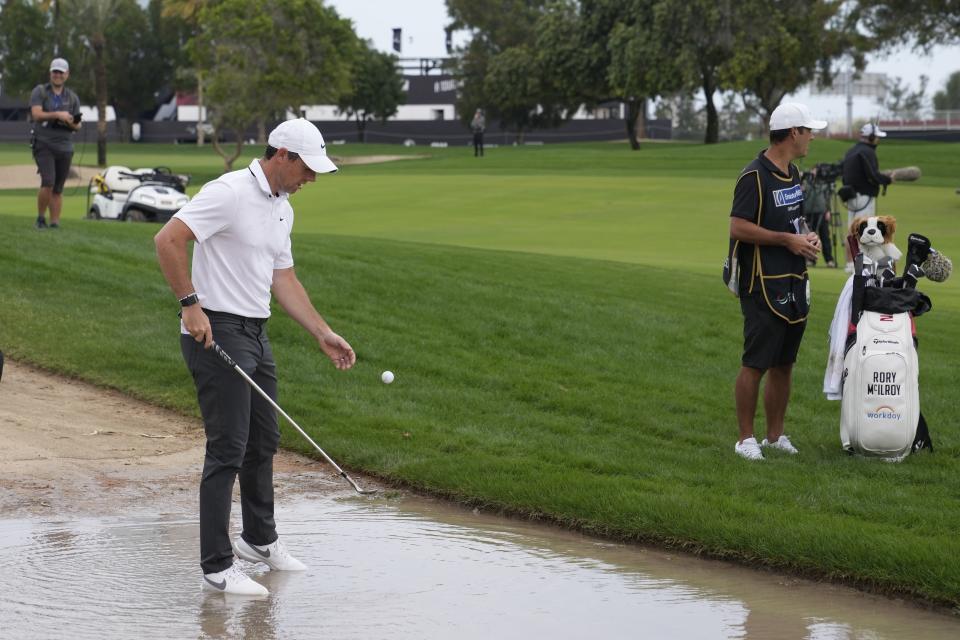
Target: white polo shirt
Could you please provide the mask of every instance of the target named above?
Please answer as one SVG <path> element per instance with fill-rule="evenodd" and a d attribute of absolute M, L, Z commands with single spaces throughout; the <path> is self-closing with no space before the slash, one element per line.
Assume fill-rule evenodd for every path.
<path fill-rule="evenodd" d="M 187 225 L 196 237 L 192 265 L 192 280 L 201 304 L 204 308 L 252 318 L 266 318 L 270 316 L 271 288 L 274 270 L 293 267 L 290 234 L 292 230 L 294 215 L 286 192 L 277 196 L 272 193 L 259 162 L 255 158 L 247 168 L 228 173 L 206 184 L 196 196 L 174 216 Z"/>

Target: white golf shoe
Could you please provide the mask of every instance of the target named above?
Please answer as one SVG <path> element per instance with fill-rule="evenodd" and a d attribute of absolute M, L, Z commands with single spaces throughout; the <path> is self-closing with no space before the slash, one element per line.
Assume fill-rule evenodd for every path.
<path fill-rule="evenodd" d="M 219 572 L 204 574 L 203 579 L 203 589 L 229 594 L 251 596 L 265 596 L 270 593 L 266 588 L 254 581 L 242 572 L 235 562 L 227 569 Z"/>
<path fill-rule="evenodd" d="M 781 435 L 776 441 L 770 442 L 765 438 L 761 444 L 761 447 L 768 447 L 780 450 L 792 454 L 798 454 L 799 452 L 797 448 L 792 444 L 786 435 Z"/>
<path fill-rule="evenodd" d="M 236 555 L 242 559 L 252 563 L 262 562 L 268 565 L 271 570 L 288 571 L 302 571 L 308 569 L 304 564 L 289 554 L 282 542 L 278 539 L 274 542 L 265 546 L 258 546 L 248 543 L 238 536 L 234 542 L 234 548 Z"/>
<path fill-rule="evenodd" d="M 739 455 L 749 460 L 763 460 L 764 458 L 760 448 L 755 437 L 745 438 L 742 442 L 737 442 L 735 445 L 735 452 Z"/>

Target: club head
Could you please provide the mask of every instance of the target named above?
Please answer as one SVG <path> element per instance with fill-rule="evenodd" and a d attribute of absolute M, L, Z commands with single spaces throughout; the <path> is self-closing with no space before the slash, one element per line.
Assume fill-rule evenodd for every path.
<path fill-rule="evenodd" d="M 924 271 L 918 264 L 909 264 L 906 269 L 902 281 L 902 288 L 907 289 L 915 289 L 919 278 L 924 277 Z"/>
<path fill-rule="evenodd" d="M 908 245 L 906 258 L 904 275 L 906 275 L 906 270 L 912 265 L 918 265 L 923 263 L 927 258 L 931 251 L 931 244 L 929 239 L 921 234 L 911 233 L 908 238 Z"/>
<path fill-rule="evenodd" d="M 365 495 L 372 495 L 377 493 L 378 489 L 363 489 L 345 472 L 341 470 L 341 475 L 355 490 L 358 494 Z"/>

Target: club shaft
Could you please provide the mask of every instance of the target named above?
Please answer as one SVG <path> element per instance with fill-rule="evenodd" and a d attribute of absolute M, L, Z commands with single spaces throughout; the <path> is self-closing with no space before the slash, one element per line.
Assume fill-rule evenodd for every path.
<path fill-rule="evenodd" d="M 287 413 L 231 358 L 218 345 L 214 344 L 215 351 L 262 397 L 297 430 L 325 459 L 358 493 L 364 494 L 374 492 L 371 490 L 363 490 L 357 484 Z"/>

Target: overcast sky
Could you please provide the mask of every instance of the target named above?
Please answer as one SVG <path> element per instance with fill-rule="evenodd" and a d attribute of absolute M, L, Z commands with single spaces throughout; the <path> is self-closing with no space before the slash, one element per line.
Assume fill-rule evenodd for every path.
<path fill-rule="evenodd" d="M 444 28 L 449 21 L 444 0 L 326 0 L 327 4 L 334 7 L 340 15 L 352 20 L 359 35 L 372 41 L 378 50 L 392 51 L 392 28 L 401 28 L 403 35 L 401 57 L 446 57 Z M 927 95 L 931 96 L 943 87 L 950 74 L 960 70 L 960 45 L 949 47 L 937 47 L 931 56 L 923 56 L 906 49 L 886 55 L 874 55 L 869 57 L 866 71 L 886 74 L 900 78 L 915 90 L 919 86 L 919 75 L 924 74 L 930 78 Z M 803 91 L 789 98 L 808 102 L 813 109 L 832 122 L 840 122 L 846 119 L 846 102 L 844 97 L 814 97 Z M 874 99 L 856 98 L 854 102 L 854 118 L 868 118 L 876 116 L 878 108 Z M 454 34 L 454 45 L 462 44 L 469 35 L 464 32 Z"/>

